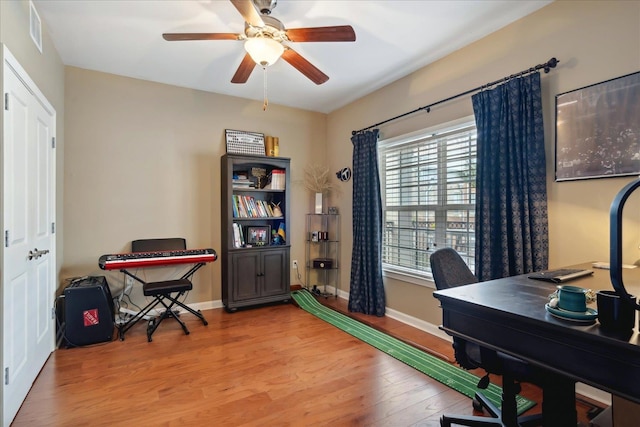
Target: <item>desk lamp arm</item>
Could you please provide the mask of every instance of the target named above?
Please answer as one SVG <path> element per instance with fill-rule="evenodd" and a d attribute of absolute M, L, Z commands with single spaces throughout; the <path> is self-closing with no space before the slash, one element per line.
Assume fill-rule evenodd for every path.
<path fill-rule="evenodd" d="M 615 291 L 623 298 L 627 300 L 634 305 L 636 310 L 640 310 L 640 304 L 633 302 L 631 296 L 626 290 L 622 278 L 622 216 L 624 205 L 630 194 L 640 186 L 640 177 L 625 186 L 615 197 L 610 208 L 610 278 Z"/>

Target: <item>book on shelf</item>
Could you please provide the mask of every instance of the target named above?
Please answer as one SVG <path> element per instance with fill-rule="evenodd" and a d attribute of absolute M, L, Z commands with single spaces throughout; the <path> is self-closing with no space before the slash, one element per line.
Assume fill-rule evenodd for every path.
<path fill-rule="evenodd" d="M 238 195 L 232 195 L 232 205 L 234 218 L 267 218 L 274 217 L 273 211 L 270 205 L 264 200 L 256 199 L 252 196 Z"/>
<path fill-rule="evenodd" d="M 254 218 L 258 216 L 255 203 L 255 199 L 252 197 L 246 197 L 245 200 L 249 209 L 250 216 Z"/>
<path fill-rule="evenodd" d="M 235 172 L 232 177 L 232 187 L 235 189 L 251 189 L 255 188 L 255 182 L 250 179 L 247 172 Z"/>
<path fill-rule="evenodd" d="M 245 207 L 244 206 L 240 197 L 241 196 L 234 195 L 233 198 L 236 204 L 237 204 L 238 216 L 240 218 L 246 217 Z"/>
<path fill-rule="evenodd" d="M 233 229 L 234 247 L 236 248 L 240 248 L 242 247 L 242 243 L 241 239 L 240 232 L 241 227 L 237 223 L 233 223 Z"/>
<path fill-rule="evenodd" d="M 260 213 L 261 217 L 266 218 L 264 217 L 269 217 L 268 213 L 265 207 L 265 201 L 261 200 L 258 200 L 256 201 L 258 209 Z"/>
<path fill-rule="evenodd" d="M 232 180 L 232 185 L 234 189 L 254 189 L 256 184 L 251 181 L 247 180 L 248 181 L 242 181 Z"/>
<path fill-rule="evenodd" d="M 285 190 L 286 175 L 286 171 L 278 169 L 273 169 L 268 176 L 268 184 L 263 188 L 267 189 L 278 190 Z"/>
<path fill-rule="evenodd" d="M 239 217 L 239 213 L 238 209 L 237 200 L 235 195 L 233 195 L 232 198 L 232 205 L 233 217 L 235 218 Z"/>
<path fill-rule="evenodd" d="M 249 178 L 248 172 L 244 171 L 235 171 L 233 174 L 232 179 L 235 180 L 248 180 L 248 176 Z"/>
<path fill-rule="evenodd" d="M 241 247 L 244 247 L 246 242 L 245 241 L 244 232 L 243 227 L 239 224 L 238 223 L 238 228 L 239 230 Z"/>

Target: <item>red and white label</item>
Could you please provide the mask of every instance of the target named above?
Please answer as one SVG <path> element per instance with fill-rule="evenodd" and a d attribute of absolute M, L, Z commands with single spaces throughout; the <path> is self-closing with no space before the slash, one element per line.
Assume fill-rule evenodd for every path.
<path fill-rule="evenodd" d="M 90 309 L 92 310 L 87 310 L 83 312 L 84 325 L 85 327 L 99 324 L 99 322 L 98 309 Z"/>

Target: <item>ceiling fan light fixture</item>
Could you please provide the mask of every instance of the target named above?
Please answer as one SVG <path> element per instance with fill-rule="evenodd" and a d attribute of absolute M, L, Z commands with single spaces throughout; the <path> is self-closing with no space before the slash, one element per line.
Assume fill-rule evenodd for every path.
<path fill-rule="evenodd" d="M 244 45 L 245 49 L 256 63 L 261 65 L 264 67 L 269 66 L 276 62 L 284 52 L 284 46 L 279 42 L 268 37 L 254 37 L 246 40 Z"/>

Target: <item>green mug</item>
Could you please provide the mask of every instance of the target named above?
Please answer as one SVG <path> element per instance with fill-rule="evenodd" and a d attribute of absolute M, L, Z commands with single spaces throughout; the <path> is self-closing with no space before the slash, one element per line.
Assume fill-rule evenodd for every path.
<path fill-rule="evenodd" d="M 587 311 L 586 302 L 586 295 L 587 289 L 579 287 L 567 285 L 560 285 L 557 287 L 558 303 L 558 307 L 564 310 L 583 313 Z"/>

